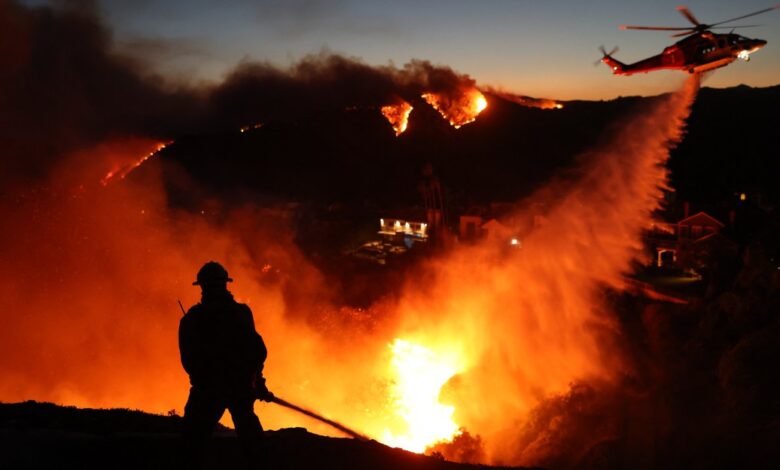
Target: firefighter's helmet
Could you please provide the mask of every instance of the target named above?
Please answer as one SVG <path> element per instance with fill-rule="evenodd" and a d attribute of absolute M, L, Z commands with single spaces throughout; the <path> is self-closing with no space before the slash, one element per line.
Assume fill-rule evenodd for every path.
<path fill-rule="evenodd" d="M 219 262 L 209 261 L 203 265 L 197 274 L 197 279 L 192 285 L 200 285 L 227 282 L 231 282 L 234 280 L 228 276 L 228 272 L 226 270 Z"/>

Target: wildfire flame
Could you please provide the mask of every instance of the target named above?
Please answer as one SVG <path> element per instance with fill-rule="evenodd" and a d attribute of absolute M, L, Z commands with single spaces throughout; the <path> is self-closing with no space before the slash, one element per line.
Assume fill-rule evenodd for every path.
<path fill-rule="evenodd" d="M 564 105 L 554 100 L 541 98 L 539 99 L 535 98 L 521 97 L 521 98 L 515 101 L 515 102 L 524 106 L 529 107 L 543 109 L 563 109 Z"/>
<path fill-rule="evenodd" d="M 409 116 L 413 108 L 409 103 L 404 101 L 399 104 L 382 106 L 381 111 L 385 118 L 389 121 L 397 136 L 403 133 L 407 129 Z"/>
<path fill-rule="evenodd" d="M 472 88 L 458 96 L 454 97 L 442 94 L 428 93 L 423 94 L 422 98 L 441 114 L 456 129 L 475 120 L 478 115 L 487 107 L 487 101 L 483 94 L 475 88 Z"/>
<path fill-rule="evenodd" d="M 386 429 L 381 441 L 389 445 L 420 453 L 424 452 L 426 448 L 438 442 L 451 440 L 460 434 L 460 428 L 453 418 L 455 407 L 440 403 L 439 396 L 443 385 L 455 375 L 463 371 L 463 364 L 456 355 L 437 353 L 421 345 L 397 338 L 389 345 L 393 353 L 391 365 L 396 378 L 392 390 L 396 414 L 404 421 L 406 428 L 405 433 L 395 434 Z"/>
<path fill-rule="evenodd" d="M 167 142 L 159 142 L 154 145 L 153 150 L 143 156 L 139 159 L 129 164 L 114 166 L 116 167 L 106 173 L 100 182 L 102 186 L 107 186 L 114 177 L 119 177 L 119 179 L 124 179 L 128 174 L 141 165 L 147 160 L 155 155 L 172 143 L 174 141 L 169 141 Z"/>
<path fill-rule="evenodd" d="M 536 98 L 528 96 L 511 93 L 500 90 L 489 88 L 489 92 L 500 97 L 526 107 L 542 109 L 563 109 L 564 105 L 561 103 L 553 99 L 543 98 Z"/>
<path fill-rule="evenodd" d="M 245 133 L 245 132 L 261 128 L 265 124 L 261 123 L 256 124 L 244 126 L 240 128 L 240 133 Z"/>

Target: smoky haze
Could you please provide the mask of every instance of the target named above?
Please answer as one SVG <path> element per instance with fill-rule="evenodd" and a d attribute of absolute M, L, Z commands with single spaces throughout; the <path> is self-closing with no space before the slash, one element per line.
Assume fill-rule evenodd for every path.
<path fill-rule="evenodd" d="M 0 5 L 0 47 L 6 59 L 0 66 L 0 137 L 3 141 L 0 252 L 0 307 L 4 326 L 0 334 L 0 401 L 46 400 L 78 406 L 127 407 L 159 412 L 182 408 L 188 389 L 176 346 L 179 298 L 187 306 L 199 301 L 192 279 L 202 263 L 212 259 L 224 262 L 236 282 L 230 286 L 238 300 L 249 303 L 270 350 L 266 370 L 270 389 L 286 399 L 314 409 L 372 437 L 405 432 L 409 426 L 394 411 L 390 342 L 399 337 L 462 357 L 463 369 L 445 385 L 440 398 L 455 406 L 455 420 L 476 439 L 441 449 L 445 456 L 496 463 L 566 467 L 596 466 L 612 455 L 626 466 L 674 464 L 683 456 L 707 464 L 705 449 L 733 437 L 728 426 L 747 422 L 770 428 L 750 399 L 772 388 L 751 389 L 751 377 L 763 385 L 771 379 L 750 367 L 750 355 L 776 357 L 776 326 L 762 331 L 734 303 L 713 304 L 711 323 L 696 326 L 693 340 L 684 339 L 676 319 L 683 307 L 647 305 L 628 294 L 623 279 L 640 255 L 642 230 L 650 223 L 667 183 L 666 161 L 670 150 L 681 137 L 698 84 L 695 80 L 639 109 L 618 125 L 601 146 L 579 157 L 576 171 L 547 185 L 530 199 L 544 199 L 551 207 L 547 222 L 530 233 L 521 252 L 509 257 L 489 242 L 460 248 L 422 264 L 397 295 L 388 295 L 364 310 L 347 306 L 332 292 L 332 284 L 295 243 L 294 210 L 287 205 L 233 204 L 210 198 L 199 212 L 174 208 L 162 180 L 165 166 L 154 166 L 142 175 L 102 186 L 99 181 L 111 167 L 130 164 L 163 142 L 187 134 L 225 129 L 353 106 L 375 107 L 418 98 L 421 92 L 454 93 L 476 85 L 468 76 L 419 60 L 400 68 L 368 66 L 355 59 L 328 54 L 312 55 L 286 70 L 262 63 L 242 63 L 219 85 L 179 88 L 156 77 L 141 63 L 113 54 L 110 34 L 90 7 L 26 7 L 6 1 Z M 332 432 L 271 405 L 258 405 L 261 418 L 268 428 L 305 425 L 314 432 Z M 702 410 L 689 425 L 686 406 L 699 396 L 706 405 L 726 401 L 746 414 L 707 416 Z M 742 322 L 736 339 L 721 339 L 718 321 Z M 718 347 L 689 361 L 675 360 L 674 351 L 702 351 L 716 339 Z M 708 426 L 688 449 L 674 445 Z M 690 381 L 677 399 L 676 379 Z"/>
<path fill-rule="evenodd" d="M 385 104 L 425 89 L 445 93 L 474 83 L 467 77 L 420 60 L 401 68 L 367 66 L 354 59 L 322 54 L 307 58 L 287 71 L 264 64 L 241 64 L 222 84 L 201 88 L 179 88 L 153 75 L 142 63 L 112 52 L 112 37 L 89 2 L 30 8 L 14 2 L 2 2 L 0 36 L 6 58 L 2 65 L 0 135 L 4 143 L 2 216 L 9 222 L 2 236 L 3 311 L 10 312 L 2 340 L 2 400 L 40 399 L 84 406 L 132 406 L 161 412 L 181 406 L 187 389 L 176 351 L 177 297 L 189 306 L 198 300 L 190 279 L 202 263 L 212 258 L 224 262 L 244 285 L 235 284 L 235 294 L 258 310 L 257 323 L 273 351 L 267 367 L 284 358 L 317 358 L 335 368 L 349 367 L 353 373 L 334 378 L 307 359 L 277 368 L 276 390 L 291 398 L 320 397 L 337 409 L 365 402 L 344 391 L 383 389 L 381 379 L 357 385 L 358 377 L 374 377 L 373 364 L 356 363 L 355 348 L 387 358 L 386 339 L 375 340 L 382 305 L 367 313 L 334 304 L 321 276 L 294 246 L 289 213 L 284 208 L 228 207 L 212 200 L 207 215 L 171 210 L 157 169 L 136 181 L 102 187 L 99 183 L 112 169 L 128 167 L 166 140 L 191 133 L 208 132 L 262 119 L 279 119 L 326 109 Z M 265 415 L 267 425 L 290 418 L 274 408 Z M 371 406 L 381 408 L 381 399 L 371 394 Z M 351 339 L 346 352 L 340 353 L 343 339 Z M 335 381 L 341 385 L 335 390 L 326 385 Z M 339 326 L 351 325 L 346 334 Z M 312 322 L 320 332 L 309 330 Z"/>

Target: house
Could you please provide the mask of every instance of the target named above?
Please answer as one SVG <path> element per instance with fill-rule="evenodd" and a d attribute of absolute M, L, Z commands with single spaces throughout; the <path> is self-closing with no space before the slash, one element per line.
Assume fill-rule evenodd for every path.
<path fill-rule="evenodd" d="M 477 239 L 482 235 L 481 231 L 483 223 L 482 217 L 478 215 L 461 215 L 459 221 L 459 239 L 465 241 L 469 241 Z"/>
<path fill-rule="evenodd" d="M 725 226 L 725 225 L 705 212 L 698 212 L 698 213 L 683 219 L 677 223 L 678 231 L 678 238 L 686 240 L 695 241 L 703 237 L 720 232 Z"/>
<path fill-rule="evenodd" d="M 514 234 L 512 229 L 495 218 L 493 218 L 482 224 L 481 228 L 486 238 L 497 240 L 506 240 L 508 241 L 514 237 Z"/>
<path fill-rule="evenodd" d="M 686 265 L 694 264 L 698 267 L 696 260 L 702 260 L 702 253 L 708 252 L 714 246 L 722 247 L 734 243 L 727 237 L 721 233 L 725 227 L 723 223 L 705 212 L 701 211 L 693 215 L 687 216 L 676 223 L 657 223 L 653 224 L 647 238 L 650 246 L 654 253 L 653 265 L 657 267 L 681 267 L 681 260 Z"/>
<path fill-rule="evenodd" d="M 409 248 L 416 242 L 423 242 L 428 241 L 429 236 L 428 231 L 428 224 L 424 222 L 407 220 L 396 218 L 380 218 L 380 229 L 378 232 L 384 239 L 391 242 L 394 241 L 401 242 Z"/>

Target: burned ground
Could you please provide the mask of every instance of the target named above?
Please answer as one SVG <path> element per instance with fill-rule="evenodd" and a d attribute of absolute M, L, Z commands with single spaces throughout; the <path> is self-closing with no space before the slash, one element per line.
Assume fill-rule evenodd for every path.
<path fill-rule="evenodd" d="M 0 463 L 4 468 L 117 469 L 158 468 L 172 469 L 184 468 L 182 448 L 179 436 L 181 417 L 156 415 L 130 410 L 99 410 L 57 406 L 49 403 L 24 402 L 13 404 L 0 403 Z M 322 468 L 451 470 L 506 468 L 459 464 L 388 447 L 375 441 L 363 442 L 353 439 L 325 437 L 312 434 L 300 427 L 266 432 L 264 438 L 264 468 L 287 469 Z M 241 454 L 235 434 L 223 428 L 218 431 L 211 445 L 204 468 L 244 468 Z"/>

